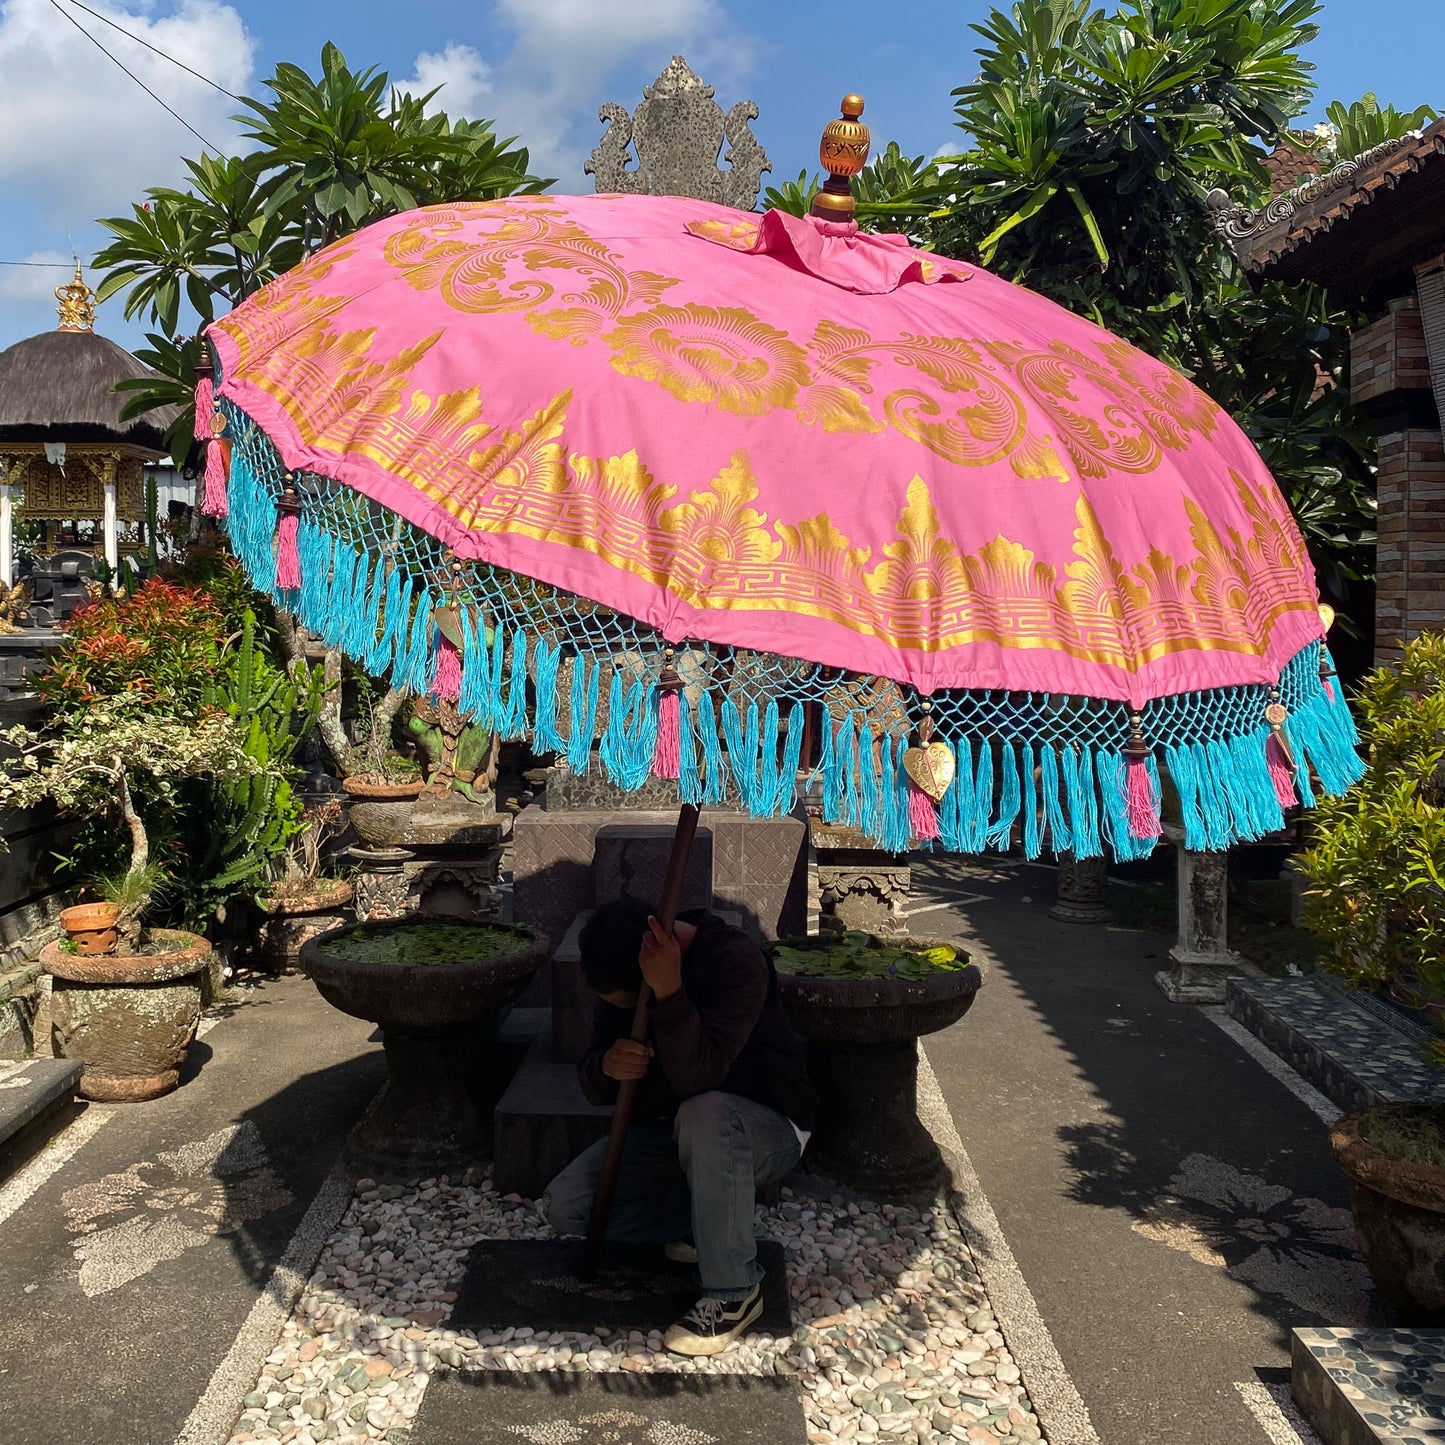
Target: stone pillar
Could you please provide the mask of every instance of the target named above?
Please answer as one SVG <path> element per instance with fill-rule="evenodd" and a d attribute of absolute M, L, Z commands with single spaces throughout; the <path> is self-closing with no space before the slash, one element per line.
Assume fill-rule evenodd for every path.
<path fill-rule="evenodd" d="M 1059 870 L 1056 902 L 1049 910 L 1049 916 L 1055 920 L 1088 925 L 1108 924 L 1112 916 L 1108 901 L 1108 862 L 1105 856 L 1078 858 L 1070 851 L 1059 855 Z"/>
<path fill-rule="evenodd" d="M 118 514 L 116 470 L 114 460 L 108 458 L 104 464 L 103 477 L 103 510 L 102 525 L 104 558 L 112 576 L 112 586 L 113 591 L 118 580 L 119 557 L 118 546 Z"/>
<path fill-rule="evenodd" d="M 884 937 L 905 936 L 909 928 L 905 914 L 911 887 L 911 872 L 907 854 L 890 854 L 874 846 L 869 838 L 845 827 L 824 824 L 815 818 L 809 820 L 811 839 L 815 851 L 820 905 L 820 926 L 862 931 Z"/>
<path fill-rule="evenodd" d="M 0 584 L 9 587 L 14 582 L 13 534 L 13 515 L 14 511 L 13 486 L 7 481 L 0 481 Z"/>
<path fill-rule="evenodd" d="M 1224 1003 L 1227 979 L 1241 970 L 1241 960 L 1227 945 L 1228 852 L 1196 852 L 1184 848 L 1172 829 L 1165 830 L 1178 843 L 1178 939 L 1170 951 L 1171 969 L 1155 975 L 1160 987 L 1173 1002 L 1207 1004 Z"/>
<path fill-rule="evenodd" d="M 1424 630 L 1445 627 L 1445 453 L 1438 410 L 1432 394 L 1432 369 L 1445 374 L 1445 357 L 1431 357 L 1420 296 L 1437 306 L 1440 286 L 1422 266 L 1417 272 L 1421 295 L 1400 297 L 1390 301 L 1388 314 L 1355 332 L 1351 339 L 1351 400 L 1370 416 L 1378 429 L 1377 462 L 1378 528 L 1375 662 L 1382 666 L 1398 662 L 1401 644 Z"/>
<path fill-rule="evenodd" d="M 354 882 L 354 911 L 358 923 L 403 917 L 412 911 L 411 891 L 406 866 L 413 856 L 409 850 L 401 848 L 366 848 L 354 847 L 349 850 L 351 860 L 359 869 Z"/>

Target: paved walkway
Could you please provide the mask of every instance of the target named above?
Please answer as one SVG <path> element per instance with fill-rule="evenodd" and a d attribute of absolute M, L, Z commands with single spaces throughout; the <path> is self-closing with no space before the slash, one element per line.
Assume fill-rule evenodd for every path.
<path fill-rule="evenodd" d="M 746 1372 L 798 1379 L 811 1439 L 1033 1440 L 1041 1425 L 1050 1445 L 1300 1445 L 1273 1398 L 1291 1324 L 1362 1322 L 1372 1309 L 1366 1281 L 1351 1251 L 1343 1185 L 1328 1158 L 1321 1115 L 1330 1108 L 1214 1012 L 1168 1004 L 1151 980 L 1168 939 L 1050 922 L 1054 874 L 1024 864 L 921 863 L 914 931 L 961 937 L 994 965 L 980 1002 L 955 1028 L 926 1040 L 921 1106 L 942 1142 L 960 1150 L 958 1217 L 869 1212 L 867 1205 L 787 1199 L 768 1227 L 789 1243 L 794 1311 L 812 1322 L 795 1340 L 754 1340 Z M 680 1368 L 650 1336 L 527 1339 L 528 1331 L 479 1336 L 450 1329 L 446 1316 L 472 1241 L 541 1232 L 534 1206 L 490 1191 L 483 1176 L 400 1188 L 353 1182 L 336 1164 L 341 1140 L 382 1083 L 382 1058 L 365 1025 L 334 1012 L 298 978 L 264 984 L 205 1034 L 183 1089 L 151 1105 L 90 1109 L 0 1193 L 0 1441 L 5 1445 L 220 1445 L 228 1439 L 331 1439 L 461 1445 L 439 1413 L 427 1427 L 427 1382 L 446 1367 L 518 1373 L 545 1367 L 644 1376 Z M 724 1408 L 705 1430 L 675 1425 L 677 1440 L 729 1439 Z M 858 1279 L 829 1261 L 856 1255 Z M 967 1383 L 942 1389 L 938 1371 Z"/>
<path fill-rule="evenodd" d="M 330 1177 L 345 1133 L 380 1087 L 385 1069 L 366 1025 L 326 1006 L 306 979 L 282 979 L 245 992 L 245 1001 L 193 1045 L 183 1086 L 165 1099 L 129 1106 L 94 1106 L 0 1191 L 0 1440 L 6 1445 L 210 1445 L 224 1438 L 283 1322 L 315 1256 L 351 1195 L 350 1181 Z"/>
<path fill-rule="evenodd" d="M 991 967 L 975 1008 L 956 1027 L 925 1040 L 925 1049 L 978 1181 L 1098 1437 L 1107 1445 L 1261 1445 L 1271 1407 L 1260 1382 L 1288 1365 L 1290 1326 L 1364 1322 L 1373 1308 L 1369 1282 L 1352 1249 L 1346 1188 L 1329 1155 L 1324 1120 L 1334 1108 L 1256 1044 L 1217 1010 L 1168 1003 L 1153 981 L 1171 940 L 1161 935 L 1053 922 L 1046 913 L 1055 895 L 1055 872 L 1010 861 L 994 865 L 942 859 L 915 867 L 914 931 L 964 939 Z M 1046 1429 L 1049 1403 L 995 1300 Z M 1090 1439 L 1063 1418 L 1050 1435 L 1055 1445 Z"/>

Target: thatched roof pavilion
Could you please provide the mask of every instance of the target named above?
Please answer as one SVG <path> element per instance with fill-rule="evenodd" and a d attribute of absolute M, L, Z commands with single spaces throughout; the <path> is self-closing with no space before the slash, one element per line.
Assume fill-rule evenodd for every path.
<path fill-rule="evenodd" d="M 0 447 L 12 442 L 127 443 L 162 454 L 164 430 L 176 419 L 176 408 L 159 409 L 137 419 L 122 422 L 119 415 L 128 393 L 113 391 L 117 382 L 148 376 L 148 370 L 130 353 L 107 338 L 90 331 L 59 329 L 23 340 L 0 352 Z"/>
<path fill-rule="evenodd" d="M 103 523 L 104 555 L 112 571 L 118 564 L 118 519 L 139 520 L 145 516 L 143 464 L 165 455 L 164 433 L 179 413 L 173 408 L 160 408 L 134 420 L 122 421 L 120 414 L 128 395 L 114 390 L 117 383 L 151 375 L 135 356 L 93 330 L 96 303 L 77 262 L 74 279 L 56 290 L 60 323 L 55 331 L 28 338 L 0 352 L 0 584 L 12 582 L 11 520 L 18 505 L 25 517 L 44 523 L 98 520 Z"/>

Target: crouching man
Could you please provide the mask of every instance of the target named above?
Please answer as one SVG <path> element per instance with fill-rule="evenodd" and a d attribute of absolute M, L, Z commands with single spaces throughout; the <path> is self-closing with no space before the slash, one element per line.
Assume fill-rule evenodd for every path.
<path fill-rule="evenodd" d="M 584 978 L 598 996 L 592 1040 L 578 1067 L 583 1090 L 593 1104 L 613 1103 L 621 1080 L 641 1080 L 607 1233 L 611 1242 L 664 1244 L 669 1258 L 696 1262 L 703 1294 L 695 1306 L 665 1332 L 666 1348 L 689 1356 L 721 1353 L 759 1317 L 764 1308 L 754 1232 L 755 1190 L 783 1177 L 796 1165 L 814 1121 L 817 1098 L 806 1072 L 802 1045 L 785 1018 L 772 965 L 748 935 L 705 910 L 683 914 L 670 935 L 639 900 L 622 899 L 599 908 L 585 926 L 579 943 Z M 599 1141 L 570 1164 L 548 1187 L 547 1218 L 559 1234 L 584 1235 L 607 1142 Z M 630 1040 L 633 1011 L 644 979 L 653 991 L 647 1044 Z"/>

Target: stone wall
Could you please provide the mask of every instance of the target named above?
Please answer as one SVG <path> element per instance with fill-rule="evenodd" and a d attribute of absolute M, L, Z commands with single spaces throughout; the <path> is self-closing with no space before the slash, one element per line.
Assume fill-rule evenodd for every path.
<path fill-rule="evenodd" d="M 1417 297 L 1407 296 L 1392 301 L 1387 315 L 1354 333 L 1351 338 L 1350 377 L 1350 396 L 1355 405 L 1364 405 L 1399 391 L 1430 390 L 1431 372 L 1422 318 Z"/>
<path fill-rule="evenodd" d="M 53 852 L 64 843 L 53 817 L 42 813 L 0 814 L 0 831 L 7 847 L 0 854 L 0 1058 L 20 1058 L 32 1050 L 35 1013 L 43 1001 L 43 972 L 35 961 L 43 944 L 57 934 L 56 916 L 65 901 L 55 882 Z M 43 1039 L 40 1052 L 48 1054 L 48 1041 Z"/>

